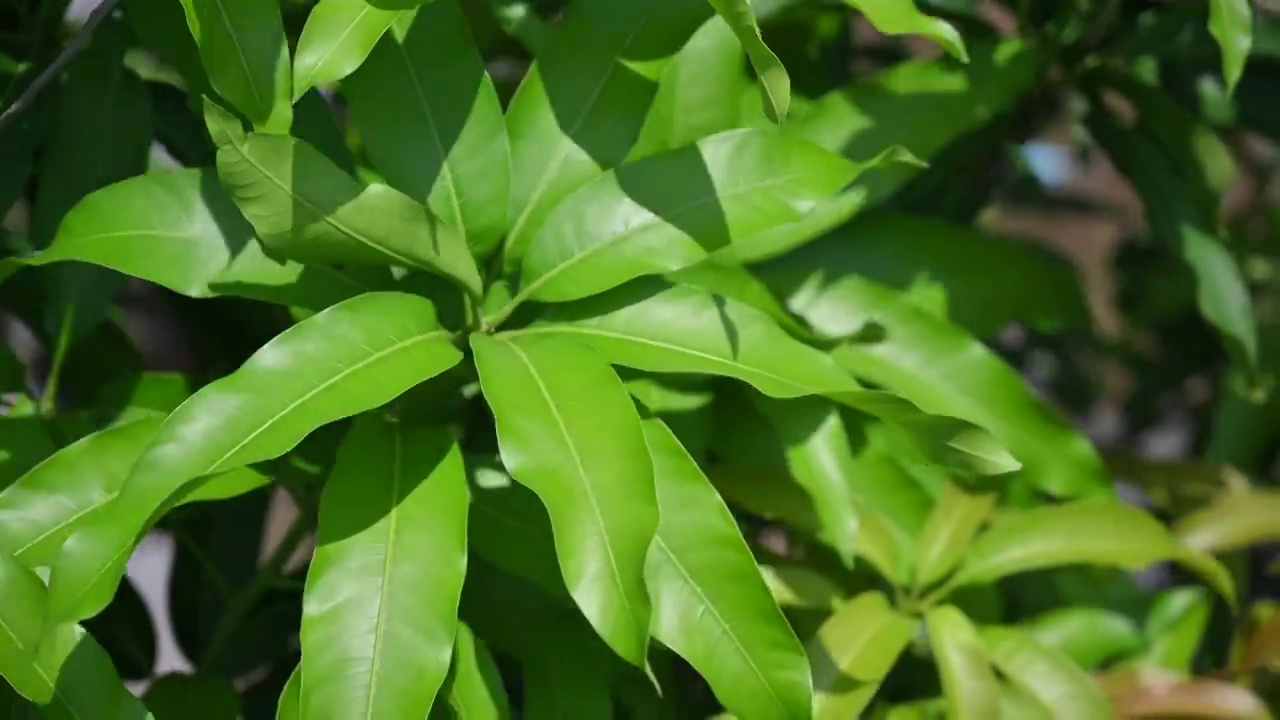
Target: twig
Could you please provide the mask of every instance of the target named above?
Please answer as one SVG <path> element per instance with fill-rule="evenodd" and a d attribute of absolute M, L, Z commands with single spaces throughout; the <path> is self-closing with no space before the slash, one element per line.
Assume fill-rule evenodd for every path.
<path fill-rule="evenodd" d="M 103 0 L 89 15 L 84 24 L 55 60 L 31 83 L 13 103 L 0 114 L 0 134 L 15 120 L 17 116 L 31 105 L 42 90 L 59 75 L 66 66 L 90 41 L 96 28 L 115 8 L 121 0 Z"/>

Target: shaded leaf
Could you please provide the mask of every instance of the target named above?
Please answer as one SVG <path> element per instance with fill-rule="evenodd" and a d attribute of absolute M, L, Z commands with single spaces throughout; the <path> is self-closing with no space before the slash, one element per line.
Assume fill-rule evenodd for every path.
<path fill-rule="evenodd" d="M 892 609 L 882 593 L 873 591 L 864 593 L 843 604 L 822 625 L 808 647 L 816 694 L 814 717 L 818 720 L 841 720 L 858 716 L 870 703 L 883 680 L 917 631 L 918 624 L 915 620 Z"/>
<path fill-rule="evenodd" d="M 969 58 L 962 39 L 958 31 L 946 21 L 921 13 L 915 6 L 914 0 L 842 0 L 849 6 L 862 13 L 879 32 L 891 35 L 919 35 L 930 38 L 951 55 L 962 61 L 967 62 Z"/>
<path fill-rule="evenodd" d="M 85 622 L 83 626 L 103 648 L 110 657 L 121 678 L 128 680 L 150 679 L 155 671 L 157 652 L 157 639 L 150 613 L 132 582 L 127 580 L 121 583 L 110 605 L 99 615 Z"/>
<path fill-rule="evenodd" d="M 258 0 L 182 0 L 191 32 L 195 38 L 211 87 L 260 129 L 268 132 L 287 133 L 291 123 L 290 59 L 279 4 Z"/>
<path fill-rule="evenodd" d="M 144 701 L 156 720 L 234 720 L 241 717 L 240 698 L 235 688 L 228 680 L 207 674 L 186 675 L 182 674 L 169 674 L 156 680 L 147 690 Z"/>
<path fill-rule="evenodd" d="M 1053 649 L 1069 658 L 1084 670 L 1093 670 L 1108 660 L 1128 655 L 1142 647 L 1145 642 L 1142 632 L 1130 618 L 1114 611 L 1101 608 L 1081 607 L 1067 607 L 1047 612 L 1028 622 L 1022 629 L 1040 645 Z"/>
<path fill-rule="evenodd" d="M 486 647 L 464 623 L 459 623 L 448 684 L 448 702 L 457 717 L 481 720 L 500 720 L 511 717 L 509 702 L 496 664 Z"/>
<path fill-rule="evenodd" d="M 955 720 L 982 720 L 999 717 L 1000 693 L 999 684 L 976 630 L 963 612 L 953 606 L 945 605 L 926 612 L 925 620 L 934 658 L 940 674 L 947 710 L 946 717 Z"/>
<path fill-rule="evenodd" d="M 32 700 L 42 701 L 42 678 L 38 677 L 39 669 L 34 667 L 37 654 L 46 629 L 48 598 L 44 584 L 34 572 L 5 553 L 0 553 L 0 586 L 5 590 L 0 596 L 0 673 L 19 693 Z"/>
<path fill-rule="evenodd" d="M 982 631 L 982 640 L 991 659 L 1001 673 L 1029 696 L 1051 711 L 1055 720 L 1094 720 L 1112 716 L 1112 709 L 1104 694 L 1091 676 L 1072 662 L 1070 658 L 1038 643 L 1028 635 L 1013 629 L 992 627 Z"/>
<path fill-rule="evenodd" d="M 1209 623 L 1212 606 L 1212 597 L 1201 587 L 1184 587 L 1166 590 L 1157 597 L 1148 613 L 1144 629 L 1147 645 L 1141 652 L 1126 659 L 1125 665 L 1151 666 L 1188 674 L 1192 672 L 1192 664 L 1199 650 Z"/>
<path fill-rule="evenodd" d="M 937 501 L 924 526 L 916 546 L 915 573 L 914 583 L 917 588 L 929 586 L 941 580 L 954 569 L 968 549 L 972 540 L 993 509 L 996 499 L 995 494 L 970 494 L 952 483 L 948 483 L 942 495 Z"/>
<path fill-rule="evenodd" d="M 76 624 L 63 624 L 49 629 L 34 662 L 28 668 L 38 680 L 40 690 L 32 700 L 41 705 L 41 717 L 51 720 L 81 720 L 85 718 L 102 718 L 106 720 L 153 720 L 151 715 L 137 698 L 121 683 L 108 656 L 87 632 Z"/>

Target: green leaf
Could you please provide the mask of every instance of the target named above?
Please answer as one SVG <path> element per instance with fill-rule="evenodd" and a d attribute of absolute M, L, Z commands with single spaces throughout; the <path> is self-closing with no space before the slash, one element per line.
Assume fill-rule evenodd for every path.
<path fill-rule="evenodd" d="M 397 19 L 412 14 L 412 5 L 397 7 L 386 7 L 363 0 L 320 0 L 311 11 L 298 41 L 293 68 L 293 98 L 295 102 L 308 90 L 314 86 L 343 79 L 356 70 L 365 60 L 383 35 Z"/>
<path fill-rule="evenodd" d="M 457 611 L 467 564 L 466 521 L 469 498 L 466 475 L 459 449 L 447 431 L 366 415 L 357 420 L 343 443 L 321 499 L 316 552 L 309 569 L 303 599 L 301 712 L 306 718 L 426 717 L 449 670 L 457 624 Z"/>
<path fill-rule="evenodd" d="M 41 645 L 34 663 L 29 663 L 28 668 L 40 689 L 31 699 L 41 706 L 41 717 L 51 720 L 79 720 L 83 718 L 102 718 L 106 720 L 154 720 L 142 703 L 125 687 L 116 674 L 110 658 L 86 631 L 76 624 L 63 624 L 50 629 Z"/>
<path fill-rule="evenodd" d="M 301 720 L 301 688 L 302 682 L 301 667 L 299 664 L 290 675 L 280 696 L 277 709 L 276 720 Z"/>
<path fill-rule="evenodd" d="M 449 675 L 448 690 L 448 702 L 457 717 L 479 720 L 505 720 L 511 717 L 509 702 L 496 664 L 485 645 L 477 639 L 465 623 L 458 623 L 452 663 Z"/>
<path fill-rule="evenodd" d="M 1073 663 L 1070 658 L 1037 642 L 1030 636 L 1014 629 L 992 627 L 982 631 L 982 641 L 990 658 L 1003 675 L 1030 697 L 1051 710 L 1054 720 L 1094 720 L 1113 716 L 1112 708 L 1099 686 L 1090 675 Z"/>
<path fill-rule="evenodd" d="M 118 673 L 124 680 L 148 680 L 154 677 L 158 647 L 155 628 L 149 610 L 132 582 L 122 582 L 119 587 L 113 600 L 102 613 L 85 622 L 83 626 L 111 657 Z"/>
<path fill-rule="evenodd" d="M 962 39 L 958 31 L 946 21 L 921 13 L 915 6 L 914 0 L 842 0 L 845 4 L 862 13 L 878 31 L 890 35 L 922 35 L 933 40 L 947 52 L 963 62 L 968 62 L 969 58 Z"/>
<path fill-rule="evenodd" d="M 816 694 L 814 717 L 818 720 L 842 720 L 859 716 L 870 703 L 883 680 L 917 631 L 917 621 L 893 609 L 883 594 L 877 591 L 870 591 L 857 596 L 840 606 L 822 625 L 808 647 Z"/>
<path fill-rule="evenodd" d="M 785 68 L 777 57 L 764 43 L 751 3 L 746 0 L 707 0 L 730 27 L 743 46 L 759 79 L 766 115 L 775 122 L 781 123 L 786 118 L 791 98 L 791 83 Z"/>
<path fill-rule="evenodd" d="M 946 717 L 951 720 L 982 720 L 999 717 L 1000 691 L 998 682 L 976 630 L 963 612 L 949 604 L 929 610 L 925 617 L 931 646 L 941 679 L 947 708 Z"/>
<path fill-rule="evenodd" d="M 78 527 L 83 527 L 94 514 L 117 496 L 130 470 L 154 437 L 162 422 L 158 417 L 129 423 L 92 434 L 54 454 L 0 493 L 0 555 L 10 555 L 30 567 L 46 566 L 52 563 L 66 538 Z"/>
<path fill-rule="evenodd" d="M 557 303 L 597 294 L 640 276 L 675 271 L 701 261 L 715 253 L 731 254 L 738 243 L 748 246 L 802 219 L 813 205 L 838 193 L 858 172 L 859 166 L 834 154 L 768 130 L 741 129 L 717 134 L 688 147 L 631 162 L 586 184 L 552 211 L 528 243 L 515 302 L 530 299 Z"/>
<path fill-rule="evenodd" d="M 1193 672 L 1192 664 L 1205 637 L 1212 609 L 1213 598 L 1201 587 L 1183 587 L 1171 589 L 1161 593 L 1156 599 L 1148 613 L 1144 629 L 1147 645 L 1141 652 L 1126 659 L 1125 666 L 1134 665 L 1149 667 L 1157 667 L 1189 675 Z"/>
<path fill-rule="evenodd" d="M 1061 653 L 1085 670 L 1094 670 L 1109 660 L 1127 655 L 1141 648 L 1145 642 L 1141 631 L 1129 617 L 1113 611 L 1101 608 L 1079 607 L 1067 607 L 1050 611 L 1028 622 L 1022 629 L 1037 643 Z"/>
<path fill-rule="evenodd" d="M 1223 76 L 1229 93 L 1233 91 L 1242 76 L 1252 43 L 1253 28 L 1252 5 L 1248 0 L 1210 0 L 1209 5 L 1209 30 L 1219 45 L 1222 57 Z"/>
<path fill-rule="evenodd" d="M 749 83 L 740 44 L 730 27 L 718 16 L 706 21 L 667 65 L 659 79 L 658 89 L 630 155 L 631 159 L 678 148 L 718 132 L 738 127 L 740 122 L 739 100 Z"/>
<path fill-rule="evenodd" d="M 803 649 L 770 594 L 731 513 L 694 461 L 662 422 L 656 419 L 644 421 L 645 437 L 653 463 L 661 521 L 646 562 L 645 575 L 653 607 L 653 635 L 684 658 L 704 677 L 725 707 L 739 716 L 765 718 L 810 718 L 812 686 Z"/>
<path fill-rule="evenodd" d="M 1030 480 L 1039 488 L 1057 495 L 1073 496 L 1110 491 L 1110 479 L 1090 442 L 1033 394 L 1023 379 L 980 341 L 959 328 L 924 312 L 899 294 L 850 274 L 827 279 L 820 270 L 809 282 L 785 290 L 789 307 L 819 332 L 830 337 L 849 337 L 869 327 L 868 340 L 844 343 L 832 354 L 838 363 L 853 374 L 905 398 L 926 412 L 965 420 L 985 430 L 1025 466 Z"/>
<path fill-rule="evenodd" d="M 918 588 L 927 587 L 941 580 L 954 569 L 964 555 L 974 537 L 993 509 L 997 497 L 993 494 L 969 493 L 952 483 L 948 483 L 942 495 L 937 501 L 926 522 L 917 544 L 914 585 Z"/>
<path fill-rule="evenodd" d="M 349 176 L 311 146 L 295 138 L 257 133 L 242 134 L 232 118 L 218 117 L 217 111 L 211 111 L 213 123 L 220 123 L 214 139 L 218 142 L 218 174 L 231 196 L 254 227 L 268 254 L 309 263 L 331 263 L 422 268 L 456 281 L 477 298 L 481 293 L 481 279 L 460 231 L 440 222 L 431 212 L 397 190 L 382 184 L 364 185 Z"/>
<path fill-rule="evenodd" d="M 182 0 L 191 32 L 195 39 L 211 86 L 259 129 L 267 132 L 286 133 L 291 124 L 290 58 L 279 5 L 261 0 Z"/>
<path fill-rule="evenodd" d="M 457 0 L 437 0 L 394 23 L 363 65 L 342 86 L 371 163 L 389 184 L 425 205 L 446 222 L 462 230 L 475 255 L 484 257 L 497 247 L 506 229 L 510 173 L 510 150 L 500 101 Z"/>
<path fill-rule="evenodd" d="M 355 164 L 346 141 L 346 128 L 342 126 L 327 98 L 320 91 L 313 89 L 303 94 L 295 103 L 293 123 L 290 134 L 314 147 L 346 173 L 355 174 Z"/>
<path fill-rule="evenodd" d="M 1280 492 L 1261 489 L 1222 493 L 1208 505 L 1180 519 L 1173 528 L 1185 545 L 1201 551 L 1218 555 L 1243 549 L 1250 546 L 1273 542 L 1280 539 L 1280 529 L 1277 525 L 1275 513 L 1280 512 Z"/>
<path fill-rule="evenodd" d="M 291 449 L 316 427 L 384 404 L 415 385 L 458 363 L 462 355 L 449 341 L 449 333 L 438 326 L 429 300 L 396 293 L 372 293 L 344 302 L 297 324 L 265 345 L 237 371 L 205 387 L 171 414 L 124 484 L 128 489 L 89 525 L 68 539 L 53 567 L 50 586 L 55 618 L 89 617 L 105 606 L 124 571 L 124 564 L 136 540 L 171 502 L 193 488 L 196 478 L 277 457 Z"/>
<path fill-rule="evenodd" d="M 705 0 L 660 0 L 638 3 L 627 0 L 600 0 L 596 2 L 569 4 L 507 108 L 507 127 L 511 143 L 512 177 L 509 213 L 510 222 L 504 261 L 506 270 L 516 270 L 533 233 L 540 228 L 549 211 L 574 190 L 624 161 L 635 142 L 654 97 L 664 64 L 711 13 Z"/>
<path fill-rule="evenodd" d="M 19 417 L 8 416 L 0 417 L 0 488 L 5 488 L 43 461 L 58 449 L 50 434 L 48 423 L 36 415 Z"/>
<path fill-rule="evenodd" d="M 1084 564 L 1107 566 L 1137 571 L 1161 560 L 1173 560 L 1186 565 L 1199 574 L 1230 602 L 1234 602 L 1234 585 L 1228 570 L 1213 559 L 1185 546 L 1157 520 L 1142 510 L 1116 501 L 1086 501 L 1022 510 L 1007 510 L 996 515 L 987 530 L 975 540 L 949 584 L 953 586 L 987 583 L 1012 574 L 1065 565 Z"/>
<path fill-rule="evenodd" d="M 144 701 L 156 720 L 235 720 L 241 717 L 240 696 L 230 681 L 210 674 L 187 675 L 174 673 L 159 678 L 147 690 Z"/>
<path fill-rule="evenodd" d="M 470 459 L 473 482 L 471 512 L 468 525 L 469 549 L 497 568 L 535 584 L 549 595 L 568 597 L 557 560 L 552 528 L 544 506 L 533 492 L 512 480 L 496 459 Z"/>
<path fill-rule="evenodd" d="M 31 675 L 36 656 L 46 629 L 48 598 L 44 584 L 34 572 L 5 553 L 0 551 L 0 586 L 5 590 L 0 596 L 0 674 L 21 694 L 32 700 L 41 700 L 39 683 L 32 687 L 27 678 Z"/>
<path fill-rule="evenodd" d="M 638 666 L 643 665 L 648 636 L 650 605 L 644 582 L 645 555 L 657 529 L 658 517 L 652 470 L 639 419 L 625 388 L 610 368 L 591 349 L 565 339 L 528 337 L 509 339 L 473 333 L 471 341 L 484 395 L 494 413 L 502 462 L 514 478 L 534 491 L 547 507 L 554 530 L 557 553 L 566 586 L 593 627 L 619 656 Z"/>

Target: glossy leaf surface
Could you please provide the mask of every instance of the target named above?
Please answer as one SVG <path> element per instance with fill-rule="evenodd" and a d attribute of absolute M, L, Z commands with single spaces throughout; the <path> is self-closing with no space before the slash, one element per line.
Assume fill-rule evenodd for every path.
<path fill-rule="evenodd" d="M 1043 706 L 1050 709 L 1053 717 L 1065 720 L 1085 720 L 1112 716 L 1112 710 L 1101 689 L 1091 676 L 1073 663 L 1070 658 L 1040 644 L 1028 635 L 1009 628 L 988 628 L 982 632 L 983 643 L 992 661 L 1004 676 Z"/>
<path fill-rule="evenodd" d="M 496 663 L 487 648 L 464 623 L 458 623 L 453 658 L 448 681 L 448 703 L 458 717 L 480 720 L 502 720 L 511 716 L 509 703 Z"/>
<path fill-rule="evenodd" d="M 257 0 L 182 0 L 192 34 L 195 38 L 210 85 L 258 128 L 270 132 L 286 132 L 291 125 L 290 58 L 279 6 Z"/>
<path fill-rule="evenodd" d="M 946 701 L 947 717 L 957 720 L 979 720 L 983 718 L 999 717 L 1000 692 L 998 681 L 975 628 L 963 613 L 953 606 L 947 605 L 930 610 L 926 615 L 926 624 L 933 655 L 938 668 Z"/>
<path fill-rule="evenodd" d="M 766 113 L 770 119 L 780 123 L 786 119 L 791 99 L 791 84 L 785 68 L 774 53 L 764 43 L 751 3 L 746 0 L 708 0 L 739 39 L 758 76 Z"/>
<path fill-rule="evenodd" d="M 994 494 L 971 494 L 953 484 L 948 484 L 936 503 L 925 524 L 919 538 L 915 563 L 915 586 L 926 587 L 941 580 L 959 563 L 974 537 L 993 509 L 996 499 Z"/>
<path fill-rule="evenodd" d="M 0 602 L 0 673 L 17 691 L 31 699 L 40 699 L 37 694 L 39 687 L 31 687 L 28 680 L 46 629 L 48 598 L 46 589 L 40 578 L 30 569 L 6 554 L 0 552 L 0 586 L 5 587 Z"/>
<path fill-rule="evenodd" d="M 116 674 L 110 658 L 85 630 L 74 624 L 63 624 L 49 629 L 34 662 L 27 666 L 38 689 L 31 699 L 40 706 L 41 717 L 51 720 L 79 720 L 83 718 L 103 718 L 107 720 L 152 720 L 152 716 L 143 705 L 124 685 Z"/>
<path fill-rule="evenodd" d="M 411 13 L 411 6 L 403 7 L 404 3 L 384 7 L 385 3 L 376 4 L 365 0 L 323 0 L 315 5 L 310 14 L 299 38 L 293 68 L 293 96 L 294 102 L 313 86 L 344 79 L 362 64 L 382 36 L 398 18 Z"/>
<path fill-rule="evenodd" d="M 881 683 L 917 631 L 918 622 L 892 609 L 883 594 L 873 591 L 864 593 L 844 603 L 822 625 L 808 647 L 816 694 L 814 717 L 818 720 L 838 720 L 859 715 L 870 703 Z"/>

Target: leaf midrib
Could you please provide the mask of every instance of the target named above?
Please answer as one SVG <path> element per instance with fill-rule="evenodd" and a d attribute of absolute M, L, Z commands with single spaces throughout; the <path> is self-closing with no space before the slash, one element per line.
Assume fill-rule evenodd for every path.
<path fill-rule="evenodd" d="M 364 3 L 356 16 L 330 45 L 320 58 L 314 63 L 300 85 L 309 89 L 312 85 L 312 79 L 317 71 L 326 63 L 346 38 L 372 8 L 369 4 Z M 386 26 L 389 27 L 390 21 Z"/>
<path fill-rule="evenodd" d="M 241 64 L 249 88 L 253 96 L 255 104 L 261 104 L 262 97 L 258 90 L 254 77 L 250 69 L 248 61 L 240 42 L 239 37 L 222 0 L 211 0 L 218 9 Z"/>
<path fill-rule="evenodd" d="M 399 506 L 396 502 L 400 488 L 402 468 L 403 439 L 399 425 L 391 427 L 393 442 L 390 502 L 392 506 L 388 513 L 386 548 L 384 559 L 375 626 L 373 647 L 369 673 L 369 693 L 367 697 L 365 720 L 373 720 L 378 681 L 378 671 L 381 659 L 380 648 L 383 638 L 385 615 L 398 519 Z"/>

